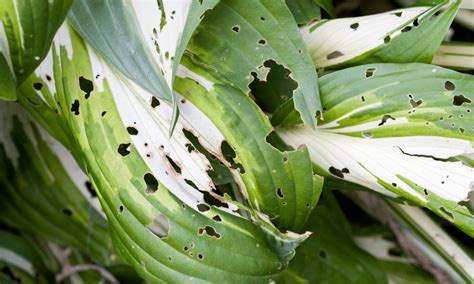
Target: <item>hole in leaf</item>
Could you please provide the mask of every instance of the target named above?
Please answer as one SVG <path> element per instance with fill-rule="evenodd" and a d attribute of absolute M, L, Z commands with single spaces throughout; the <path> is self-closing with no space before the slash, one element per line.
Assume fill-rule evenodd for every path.
<path fill-rule="evenodd" d="M 390 115 L 384 115 L 382 118 L 381 122 L 377 125 L 380 126 L 381 126 L 385 124 L 389 119 L 394 120 L 396 119 Z"/>
<path fill-rule="evenodd" d="M 391 247 L 390 249 L 389 247 L 388 254 L 392 256 L 401 257 L 403 254 L 402 250 L 398 247 Z"/>
<path fill-rule="evenodd" d="M 265 45 L 266 44 L 266 40 L 265 39 L 261 39 L 257 42 L 261 45 Z"/>
<path fill-rule="evenodd" d="M 348 174 L 350 173 L 348 169 L 346 168 L 344 168 L 340 170 L 332 166 L 329 168 L 329 172 L 334 175 L 341 178 L 344 178 L 344 174 Z"/>
<path fill-rule="evenodd" d="M 97 194 L 90 181 L 86 181 L 85 184 L 87 190 L 92 198 L 97 197 Z"/>
<path fill-rule="evenodd" d="M 335 51 L 327 55 L 327 59 L 329 60 L 332 59 L 337 58 L 344 55 L 344 54 L 339 51 Z"/>
<path fill-rule="evenodd" d="M 151 103 L 150 104 L 152 108 L 155 108 L 160 105 L 160 103 L 158 99 L 154 96 L 153 96 L 151 100 Z"/>
<path fill-rule="evenodd" d="M 350 25 L 350 28 L 354 30 L 355 30 L 359 27 L 359 23 L 354 23 Z"/>
<path fill-rule="evenodd" d="M 42 89 L 43 85 L 42 83 L 34 83 L 33 86 L 34 89 L 39 91 L 40 90 Z"/>
<path fill-rule="evenodd" d="M 228 204 L 220 201 L 220 200 L 217 199 L 207 191 L 205 191 L 199 190 L 199 189 L 194 182 L 188 179 L 184 179 L 186 183 L 203 194 L 203 198 L 206 203 L 212 206 L 228 208 Z"/>
<path fill-rule="evenodd" d="M 402 12 L 398 12 L 394 13 L 395 16 L 400 17 L 402 16 Z"/>
<path fill-rule="evenodd" d="M 453 105 L 456 106 L 460 106 L 464 104 L 464 103 L 468 104 L 472 101 L 464 96 L 464 95 L 460 94 L 462 95 L 458 95 L 454 96 L 453 101 Z"/>
<path fill-rule="evenodd" d="M 376 71 L 376 68 L 371 67 L 373 68 L 368 68 L 366 71 L 365 77 L 368 78 L 372 77 Z"/>
<path fill-rule="evenodd" d="M 455 84 L 450 81 L 446 81 L 444 87 L 447 91 L 454 91 L 455 89 Z"/>
<path fill-rule="evenodd" d="M 231 168 L 236 169 L 238 169 L 241 174 L 245 174 L 245 170 L 241 164 L 236 162 L 235 160 L 236 156 L 235 150 L 229 145 L 227 141 L 224 140 L 221 144 L 221 151 L 225 159 L 231 164 Z"/>
<path fill-rule="evenodd" d="M 412 27 L 411 26 L 408 26 L 404 27 L 401 31 L 402 33 L 411 31 Z"/>
<path fill-rule="evenodd" d="M 216 216 L 212 217 L 213 220 L 217 222 L 221 222 L 222 220 L 220 216 L 218 215 L 214 215 Z"/>
<path fill-rule="evenodd" d="M 384 43 L 386 44 L 390 42 L 391 38 L 390 36 L 386 36 L 384 39 Z"/>
<path fill-rule="evenodd" d="M 210 207 L 208 205 L 204 204 L 200 203 L 202 204 L 198 204 L 197 207 L 200 212 L 205 212 L 210 210 Z"/>
<path fill-rule="evenodd" d="M 71 107 L 71 112 L 75 113 L 73 114 L 75 115 L 79 115 L 80 113 L 79 109 L 80 105 L 79 100 L 76 99 L 73 103 Z"/>
<path fill-rule="evenodd" d="M 118 149 L 118 153 L 123 156 L 128 156 L 126 155 L 130 154 L 129 148 L 131 144 L 132 143 L 123 143 L 119 145 Z"/>
<path fill-rule="evenodd" d="M 174 171 L 178 174 L 181 174 L 181 168 L 172 158 L 167 155 L 166 156 L 166 157 L 169 163 L 172 167 Z"/>
<path fill-rule="evenodd" d="M 127 127 L 127 132 L 131 135 L 136 135 L 138 134 L 138 130 L 134 127 Z"/>
<path fill-rule="evenodd" d="M 104 110 L 101 114 L 102 118 L 103 117 L 105 116 L 107 112 L 105 111 Z"/>
<path fill-rule="evenodd" d="M 240 27 L 237 25 L 236 25 L 232 27 L 232 31 L 238 33 L 240 31 Z"/>
<path fill-rule="evenodd" d="M 203 235 L 206 234 L 217 239 L 220 239 L 221 237 L 221 235 L 211 226 L 207 225 L 199 229 L 198 232 L 199 235 Z"/>
<path fill-rule="evenodd" d="M 124 207 L 125 206 L 121 205 L 119 207 L 119 213 L 123 213 L 124 209 Z"/>
<path fill-rule="evenodd" d="M 280 198 L 284 198 L 284 196 L 283 192 L 281 188 L 277 188 L 276 192 L 278 197 Z"/>
<path fill-rule="evenodd" d="M 326 252 L 323 250 L 321 250 L 319 254 L 320 257 L 324 259 L 326 258 Z"/>
<path fill-rule="evenodd" d="M 298 86 L 297 82 L 291 78 L 290 74 L 291 74 L 290 70 L 273 60 L 266 60 L 261 68 L 269 70 L 265 78 L 259 77 L 256 72 L 252 72 L 253 80 L 249 85 L 250 94 L 255 100 L 258 105 L 266 112 L 273 112 L 281 105 L 293 96 L 293 92 Z"/>
<path fill-rule="evenodd" d="M 158 190 L 159 183 L 152 173 L 146 173 L 144 176 L 144 180 L 146 184 L 147 188 L 146 186 L 145 192 L 148 194 L 152 194 Z"/>
<path fill-rule="evenodd" d="M 85 98 L 86 99 L 88 99 L 90 95 L 94 88 L 93 83 L 92 81 L 87 79 L 82 76 L 80 77 L 79 78 L 79 83 L 80 89 L 86 93 Z"/>
<path fill-rule="evenodd" d="M 423 100 L 422 99 L 416 100 L 414 98 L 411 94 L 408 95 L 409 99 L 409 103 L 412 108 L 416 108 L 417 107 L 423 103 Z"/>
<path fill-rule="evenodd" d="M 62 209 L 62 211 L 65 215 L 70 216 L 72 215 L 72 211 L 69 209 L 66 208 Z"/>

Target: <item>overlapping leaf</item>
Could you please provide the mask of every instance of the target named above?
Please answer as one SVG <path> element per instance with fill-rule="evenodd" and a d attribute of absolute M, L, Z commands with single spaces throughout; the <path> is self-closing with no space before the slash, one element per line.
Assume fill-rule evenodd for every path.
<path fill-rule="evenodd" d="M 312 173 L 311 164 L 306 147 L 302 147 L 294 151 L 281 151 L 269 143 L 273 136 L 269 120 L 248 95 L 230 86 L 225 85 L 205 71 L 192 64 L 193 63 L 185 57 L 184 66 L 176 79 L 175 90 L 202 110 L 222 133 L 226 141 L 232 148 L 233 155 L 228 158 L 233 166 L 239 169 L 244 184 L 245 194 L 253 208 L 268 215 L 279 228 L 297 231 L 301 230 L 318 199 L 322 185 L 322 178 Z"/>
<path fill-rule="evenodd" d="M 188 47 L 188 51 L 192 54 L 194 62 L 210 72 L 215 76 L 220 78 L 221 83 L 235 87 L 245 94 L 249 92 L 249 85 L 255 77 L 264 81 L 269 70 L 266 64 L 273 61 L 287 69 L 291 72 L 290 77 L 297 82 L 297 87 L 293 93 L 295 108 L 304 122 L 312 128 L 316 127 L 316 117 L 321 111 L 316 73 L 310 57 L 299 34 L 296 23 L 286 5 L 281 1 L 262 0 L 254 1 L 225 0 L 220 2 L 206 17 L 197 29 Z"/>
<path fill-rule="evenodd" d="M 310 52 L 316 67 L 328 69 L 370 63 L 382 62 L 393 63 L 416 62 L 430 63 L 436 50 L 440 44 L 456 13 L 461 1 L 457 0 L 444 0 L 431 7 L 427 6 L 422 6 L 396 10 L 380 14 L 361 17 L 325 20 L 311 24 L 301 29 L 304 41 Z"/>
<path fill-rule="evenodd" d="M 104 57 L 129 78 L 154 95 L 176 106 L 173 94 L 173 80 L 183 52 L 194 30 L 203 18 L 206 11 L 213 8 L 220 0 L 213 0 L 195 1 L 191 0 L 179 1 L 166 0 L 152 1 L 106 1 L 78 0 L 73 4 L 69 18 L 82 37 Z M 178 109 L 174 109 L 173 124 L 178 114 Z"/>
<path fill-rule="evenodd" d="M 321 78 L 321 89 L 323 105 L 326 109 L 324 123 L 315 131 L 302 127 L 286 127 L 277 131 L 284 140 L 295 147 L 303 143 L 307 145 L 319 173 L 354 183 L 393 196 L 400 196 L 426 207 L 452 222 L 471 235 L 474 221 L 473 210 L 470 202 L 474 173 L 474 168 L 449 159 L 473 152 L 474 131 L 472 127 L 474 120 L 472 105 L 474 98 L 474 86 L 472 76 L 425 64 L 371 64 L 338 71 Z"/>
<path fill-rule="evenodd" d="M 51 62 L 44 62 L 37 71 L 20 89 L 20 102 L 45 124 L 55 125 L 59 119 L 73 135 L 69 145 L 75 156 L 80 158 L 81 165 L 87 170 L 109 221 L 115 246 L 121 256 L 139 272 L 141 276 L 150 281 L 220 281 L 231 278 L 237 281 L 260 282 L 271 277 L 283 268 L 282 262 L 268 246 L 265 234 L 255 225 L 235 213 L 232 204 L 223 204 L 226 208 L 218 208 L 205 203 L 212 194 L 212 185 L 206 185 L 201 178 L 208 165 L 203 155 L 192 151 L 185 156 L 182 149 L 188 149 L 188 141 L 178 134 L 168 140 L 166 131 L 172 116 L 172 107 L 162 102 L 158 105 L 152 95 L 110 67 L 87 46 L 70 27 L 63 26 L 58 34 L 50 58 Z M 184 129 L 203 129 L 197 135 L 205 133 L 203 143 L 209 145 L 221 140 L 219 134 L 203 114 L 190 104 L 183 100 L 183 112 L 176 126 L 179 134 Z M 36 83 L 42 83 L 42 88 L 38 92 L 31 88 Z M 52 74 L 46 67 L 56 65 Z M 57 119 L 50 119 L 55 110 Z"/>
<path fill-rule="evenodd" d="M 288 269 L 281 275 L 281 280 L 287 283 L 327 283 L 367 283 L 371 282 L 376 283 L 387 283 L 387 277 L 381 264 L 378 260 L 361 249 L 354 243 L 353 238 L 348 221 L 331 192 L 324 192 L 305 229 L 316 232 L 310 238 L 297 249 L 297 254 L 290 264 Z"/>
<path fill-rule="evenodd" d="M 72 246 L 89 255 L 104 264 L 111 263 L 110 253 L 111 242 L 106 221 L 98 212 L 100 208 L 97 200 L 93 201 L 90 193 L 87 189 L 88 180 L 68 152 L 57 142 L 41 129 L 37 127 L 32 118 L 16 104 L 2 102 L 0 106 L 0 120 L 2 126 L 0 130 L 0 193 L 2 197 L 0 201 L 0 219 L 5 223 L 49 240 L 65 245 Z"/>
<path fill-rule="evenodd" d="M 21 84 L 40 63 L 46 55 L 50 47 L 53 38 L 57 30 L 65 18 L 71 4 L 73 0 L 63 0 L 41 1 L 28 0 L 24 1 L 5 0 L 0 3 L 0 99 L 15 100 L 16 96 L 15 88 Z"/>

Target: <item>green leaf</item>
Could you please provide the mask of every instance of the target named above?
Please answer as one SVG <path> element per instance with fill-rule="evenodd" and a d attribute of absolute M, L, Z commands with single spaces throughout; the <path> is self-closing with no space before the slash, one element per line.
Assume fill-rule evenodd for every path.
<path fill-rule="evenodd" d="M 44 284 L 54 282 L 54 274 L 59 268 L 54 257 L 47 247 L 45 243 L 37 240 L 23 233 L 6 231 L 3 227 L 0 231 L 0 277 L 1 283 L 16 283 L 20 282 L 29 284 L 38 283 Z M 6 274 L 10 271 L 10 275 Z"/>
<path fill-rule="evenodd" d="M 10 71 L 10 67 L 3 56 L 0 56 L 0 99 L 2 100 L 13 101 L 17 99 L 15 81 Z"/>
<path fill-rule="evenodd" d="M 336 16 L 334 9 L 333 2 L 332 0 L 312 0 L 315 2 L 324 10 L 328 13 L 331 18 L 335 18 Z"/>
<path fill-rule="evenodd" d="M 179 113 L 172 90 L 174 77 L 182 55 L 194 30 L 202 19 L 207 11 L 215 6 L 220 0 L 194 1 L 190 0 L 182 1 L 162 0 L 156 1 L 109 1 L 77 0 L 73 4 L 69 18 L 75 28 L 88 43 L 119 70 L 136 83 L 157 97 L 173 104 L 174 110 L 173 120 L 171 122 L 171 133 L 174 128 Z"/>
<path fill-rule="evenodd" d="M 295 22 L 289 10 L 283 2 L 267 0 L 250 1 L 226 0 L 219 3 L 206 17 L 197 29 L 189 44 L 188 49 L 194 63 L 209 72 L 223 84 L 235 87 L 245 94 L 249 94 L 249 86 L 255 77 L 264 81 L 269 70 L 264 63 L 273 61 L 292 72 L 288 75 L 299 85 L 293 92 L 295 107 L 303 121 L 313 129 L 316 125 L 316 115 L 321 111 L 316 73 Z"/>
<path fill-rule="evenodd" d="M 323 193 L 320 201 L 313 212 L 305 229 L 316 232 L 308 240 L 297 249 L 295 258 L 291 261 L 289 266 L 282 276 L 289 284 L 294 281 L 296 274 L 302 283 L 387 283 L 387 276 L 384 271 L 383 267 L 379 261 L 361 249 L 354 243 L 352 234 L 350 230 L 349 223 L 334 197 L 330 191 Z"/>
<path fill-rule="evenodd" d="M 172 114 L 172 106 L 162 102 L 157 106 L 153 96 L 111 67 L 84 42 L 72 28 L 64 25 L 57 35 L 51 57 L 52 62 L 42 62 L 56 67 L 50 85 L 46 84 L 43 73 L 31 76 L 20 88 L 19 100 L 37 118 L 43 114 L 38 111 L 48 106 L 53 110 L 59 106 L 57 119 L 41 121 L 53 125 L 61 119 L 73 136 L 70 148 L 81 164 L 87 171 L 108 219 L 114 245 L 121 257 L 145 279 L 151 282 L 165 282 L 202 281 L 221 282 L 229 278 L 241 282 L 262 283 L 281 271 L 283 264 L 274 252 L 268 247 L 265 234 L 258 227 L 235 212 L 232 204 L 225 203 L 220 207 L 205 202 L 219 195 L 209 189 L 212 185 L 201 184 L 208 164 L 199 153 L 189 153 L 186 144 L 190 142 L 178 134 L 168 139 L 167 130 Z M 219 134 L 208 120 L 190 104 L 183 100 L 182 114 L 178 120 L 177 129 L 200 129 L 208 147 L 219 140 Z M 32 84 L 39 81 L 45 83 L 40 96 L 31 89 Z M 38 107 L 28 103 L 36 95 Z"/>
<path fill-rule="evenodd" d="M 63 0 L 41 1 L 27 0 L 23 1 L 5 0 L 0 3 L 0 94 L 0 98 L 10 100 L 14 100 L 16 97 L 12 89 L 12 85 L 19 86 L 35 69 L 39 65 L 46 55 L 51 45 L 52 40 L 57 30 L 64 20 L 71 4 L 73 0 Z"/>
<path fill-rule="evenodd" d="M 286 4 L 295 18 L 297 24 L 306 24 L 321 18 L 321 12 L 320 8 L 316 3 L 316 1 L 312 0 L 285 0 Z"/>
<path fill-rule="evenodd" d="M 177 93 L 181 94 L 203 112 L 215 125 L 220 131 L 234 152 L 229 159 L 231 163 L 237 169 L 244 184 L 240 186 L 252 208 L 269 216 L 272 221 L 278 228 L 300 232 L 319 197 L 323 182 L 322 178 L 312 173 L 311 163 L 306 147 L 301 147 L 294 151 L 288 151 L 276 148 L 270 141 L 274 135 L 268 118 L 252 100 L 249 96 L 239 90 L 223 84 L 217 79 L 212 77 L 205 71 L 194 65 L 186 56 L 183 60 L 184 65 L 176 80 L 175 89 Z"/>
<path fill-rule="evenodd" d="M 461 2 L 460 0 L 452 1 L 447 0 L 431 7 L 415 7 L 396 10 L 380 14 L 361 17 L 336 19 L 312 24 L 301 29 L 303 38 L 317 68 L 331 69 L 376 62 L 393 63 L 402 63 L 417 62 L 430 63 L 453 19 Z"/>
<path fill-rule="evenodd" d="M 467 206 L 474 174 L 474 169 L 460 162 L 451 161 L 450 158 L 473 152 L 474 131 L 472 127 L 474 119 L 472 108 L 474 97 L 474 83 L 473 76 L 452 71 L 431 65 L 421 64 L 371 64 L 338 71 L 322 77 L 320 81 L 322 103 L 325 108 L 324 121 L 316 131 L 301 127 L 286 127 L 276 131 L 293 148 L 306 143 L 318 173 L 361 185 L 370 189 L 395 197 L 399 196 L 430 209 L 451 222 L 472 236 L 474 220 L 471 209 Z"/>
<path fill-rule="evenodd" d="M 88 179 L 65 148 L 52 138 L 43 130 L 37 127 L 31 117 L 15 103 L 0 102 L 0 193 L 2 197 L 0 201 L 0 219 L 11 226 L 34 234 L 47 240 L 56 242 L 62 245 L 72 246 L 102 263 L 106 264 L 111 262 L 110 255 L 111 240 L 105 218 L 99 215 L 100 209 L 97 199 L 93 200 L 87 188 Z"/>

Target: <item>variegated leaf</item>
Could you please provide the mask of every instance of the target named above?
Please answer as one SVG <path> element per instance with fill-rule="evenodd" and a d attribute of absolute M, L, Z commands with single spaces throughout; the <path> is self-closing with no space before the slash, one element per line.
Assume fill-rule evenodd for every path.
<path fill-rule="evenodd" d="M 72 246 L 89 255 L 101 263 L 107 264 L 113 261 L 110 255 L 111 241 L 106 221 L 98 212 L 102 213 L 97 198 L 92 197 L 94 193 L 85 175 L 65 148 L 36 124 L 30 115 L 15 103 L 0 102 L 0 195 L 0 220 L 9 225 L 34 234 L 42 238 L 65 245 Z"/>
<path fill-rule="evenodd" d="M 402 63 L 409 62 L 417 62 L 430 63 L 454 17 L 462 0 L 444 0 L 433 6 L 422 6 L 396 10 L 384 13 L 368 16 L 320 21 L 301 28 L 301 32 L 306 45 L 311 54 L 314 63 L 317 68 L 330 69 L 369 63 L 384 62 Z"/>
<path fill-rule="evenodd" d="M 71 4 L 73 0 L 60 0 L 42 1 L 26 0 L 22 1 L 16 0 L 2 0 L 0 3 L 0 99 L 12 100 L 16 99 L 15 87 L 20 85 L 40 63 L 46 55 L 50 47 L 53 38 L 57 30 L 64 20 Z"/>
<path fill-rule="evenodd" d="M 322 187 L 323 179 L 319 176 L 313 174 L 307 148 L 302 147 L 294 151 L 288 151 L 276 148 L 271 141 L 274 137 L 273 129 L 268 118 L 248 95 L 237 89 L 223 84 L 221 79 L 214 78 L 207 72 L 192 63 L 192 57 L 185 57 L 176 81 L 175 90 L 202 111 L 215 125 L 222 132 L 226 142 L 231 148 L 231 154 L 226 156 L 232 167 L 238 169 L 245 186 L 240 187 L 245 190 L 244 195 L 254 209 L 268 215 L 279 228 L 296 231 L 300 231 L 317 202 Z"/>
<path fill-rule="evenodd" d="M 209 0 L 199 1 L 189 0 L 177 1 L 173 0 L 143 1 L 133 1 L 127 0 L 111 1 L 77 0 L 73 4 L 69 18 L 80 35 L 98 52 L 129 78 L 155 96 L 173 104 L 174 110 L 172 130 L 178 114 L 177 106 L 172 92 L 174 76 L 185 48 L 194 30 L 203 18 L 204 13 L 215 6 L 220 0 Z"/>
<path fill-rule="evenodd" d="M 203 155 L 188 148 L 189 141 L 181 135 L 183 130 L 196 133 L 201 142 L 211 152 L 219 154 L 212 145 L 220 145 L 222 135 L 206 116 L 189 102 L 183 101 L 182 113 L 176 127 L 176 135 L 167 139 L 167 126 L 172 116 L 172 108 L 163 101 L 158 102 L 155 97 L 111 67 L 85 43 L 71 27 L 63 26 L 58 33 L 53 49 L 47 59 L 20 89 L 20 102 L 49 129 L 57 130 L 55 124 L 67 129 L 72 136 L 68 145 L 87 171 L 96 190 L 109 222 L 115 247 L 123 258 L 138 271 L 141 276 L 151 282 L 166 281 L 176 282 L 191 281 L 209 281 L 220 282 L 226 279 L 250 282 L 261 282 L 280 272 L 284 265 L 274 252 L 268 247 L 266 237 L 260 228 L 240 216 L 233 205 L 225 202 L 212 191 L 213 187 L 205 173 L 209 168 L 209 163 Z M 39 92 L 31 88 L 34 83 L 44 84 Z M 48 66 L 56 66 L 52 74 Z M 207 201 L 222 205 L 214 206 Z"/>
<path fill-rule="evenodd" d="M 474 81 L 472 76 L 425 64 L 370 64 L 338 71 L 322 77 L 320 81 L 325 120 L 316 131 L 303 127 L 285 127 L 277 131 L 283 140 L 294 147 L 306 143 L 318 173 L 354 183 L 391 196 L 400 196 L 432 210 L 441 216 L 449 220 L 469 234 L 474 236 L 474 219 L 472 206 L 469 202 L 474 184 L 474 169 L 460 162 L 449 159 L 473 152 L 474 130 L 474 116 L 472 112 Z"/>
<path fill-rule="evenodd" d="M 294 107 L 304 122 L 312 128 L 316 127 L 316 117 L 321 112 L 316 72 L 291 13 L 283 1 L 262 0 L 254 1 L 226 0 L 220 2 L 206 17 L 196 30 L 187 48 L 194 63 L 218 78 L 220 83 L 235 87 L 245 94 L 249 94 L 249 84 L 257 78 L 264 81 L 269 71 L 268 65 L 274 63 L 281 65 L 292 73 L 288 75 L 297 83 L 297 87 L 292 94 L 295 102 Z"/>

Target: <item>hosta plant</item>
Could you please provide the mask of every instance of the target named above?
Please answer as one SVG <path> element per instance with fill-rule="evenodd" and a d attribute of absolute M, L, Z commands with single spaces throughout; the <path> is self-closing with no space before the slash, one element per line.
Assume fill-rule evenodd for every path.
<path fill-rule="evenodd" d="M 157 1 L 95 0 L 5 0 L 0 3 L 0 99 L 0 198 L 0 281 L 8 283 L 93 282 L 128 283 L 142 282 L 287 283 L 345 283 L 469 282 L 473 279 L 470 241 L 474 234 L 474 198 L 473 139 L 474 62 L 469 43 L 443 43 L 460 7 L 465 7 L 461 0 L 423 1 L 406 6 L 390 2 L 394 9 L 367 16 L 355 11 L 351 17 L 340 17 L 342 6 L 327 0 L 161 0 Z"/>

